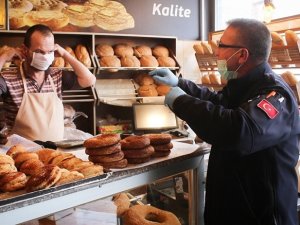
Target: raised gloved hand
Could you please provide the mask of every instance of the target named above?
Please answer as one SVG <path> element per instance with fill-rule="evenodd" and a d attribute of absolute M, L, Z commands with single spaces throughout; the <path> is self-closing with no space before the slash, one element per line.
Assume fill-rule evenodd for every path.
<path fill-rule="evenodd" d="M 159 83 L 164 84 L 175 87 L 176 86 L 178 85 L 178 79 L 169 69 L 163 68 L 159 68 L 161 69 L 156 69 L 150 72 L 149 71 L 149 75 L 151 75 L 155 81 Z"/>
<path fill-rule="evenodd" d="M 173 108 L 173 104 L 176 98 L 177 98 L 182 95 L 183 95 L 187 94 L 180 88 L 178 87 L 171 87 L 170 91 L 169 91 L 165 97 L 165 99 L 164 103 L 170 107 L 172 110 Z"/>

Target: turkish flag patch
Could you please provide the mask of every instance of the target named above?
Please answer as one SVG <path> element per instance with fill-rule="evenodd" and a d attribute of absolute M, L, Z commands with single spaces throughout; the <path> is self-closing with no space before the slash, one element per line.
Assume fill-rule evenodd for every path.
<path fill-rule="evenodd" d="M 277 109 L 268 101 L 265 99 L 262 100 L 256 105 L 265 112 L 270 119 L 274 119 L 278 114 L 279 113 Z"/>

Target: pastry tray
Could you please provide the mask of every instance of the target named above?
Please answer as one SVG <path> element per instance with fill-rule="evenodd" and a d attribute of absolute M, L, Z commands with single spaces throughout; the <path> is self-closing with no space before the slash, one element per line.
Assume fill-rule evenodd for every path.
<path fill-rule="evenodd" d="M 99 181 L 105 180 L 111 176 L 113 172 L 108 172 L 101 175 L 73 182 L 58 186 L 26 193 L 21 194 L 13 197 L 2 199 L 0 201 L 0 213 L 8 211 L 13 208 L 17 208 L 43 201 L 62 196 L 72 193 L 80 191 L 86 189 L 88 185 L 88 187 L 99 186 Z"/>

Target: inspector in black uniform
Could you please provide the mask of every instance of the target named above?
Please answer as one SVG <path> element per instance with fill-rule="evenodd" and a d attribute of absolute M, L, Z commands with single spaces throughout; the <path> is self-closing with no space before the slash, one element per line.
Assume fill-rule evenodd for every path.
<path fill-rule="evenodd" d="M 300 128 L 298 106 L 292 91 L 282 79 L 272 71 L 268 64 L 264 63 L 242 78 L 230 80 L 225 88 L 217 93 L 209 91 L 206 87 L 199 87 L 189 80 L 179 79 L 179 86 L 188 94 L 177 97 L 173 105 L 173 111 L 191 127 L 199 137 L 212 145 L 209 159 L 206 188 L 205 225 L 298 225 L 297 212 L 297 178 L 295 167 L 299 157 L 298 142 Z"/>

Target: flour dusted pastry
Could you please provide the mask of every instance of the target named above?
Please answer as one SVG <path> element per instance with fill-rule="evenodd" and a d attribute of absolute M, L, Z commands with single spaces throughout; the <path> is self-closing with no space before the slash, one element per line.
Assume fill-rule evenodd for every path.
<path fill-rule="evenodd" d="M 176 65 L 176 63 L 174 59 L 168 56 L 161 56 L 157 58 L 157 60 L 159 64 L 160 67 L 175 67 Z"/>
<path fill-rule="evenodd" d="M 134 19 L 129 13 L 127 13 L 126 9 L 123 4 L 120 3 L 116 1 L 91 0 L 90 1 L 90 3 L 101 7 L 98 7 L 96 12 L 94 15 L 94 23 L 99 27 L 105 30 L 112 31 L 118 31 L 126 29 L 132 28 L 135 26 Z"/>
<path fill-rule="evenodd" d="M 87 49 L 84 45 L 80 44 L 78 44 L 75 49 L 75 54 L 78 60 L 83 63 L 86 67 L 91 67 L 92 65 L 88 50 Z"/>
<path fill-rule="evenodd" d="M 34 8 L 38 11 L 43 11 L 47 10 L 56 11 L 60 11 L 66 7 L 68 5 L 62 1 L 58 0 L 29 0 L 34 6 Z"/>
<path fill-rule="evenodd" d="M 73 4 L 68 6 L 62 11 L 69 17 L 70 20 L 70 24 L 80 27 L 89 27 L 94 26 L 94 20 L 93 22 L 94 16 L 95 11 L 97 10 L 87 4 L 86 5 L 74 4 Z"/>
<path fill-rule="evenodd" d="M 169 56 L 169 51 L 167 47 L 160 45 L 155 46 L 152 50 L 152 52 L 153 56 L 157 57 L 164 56 Z"/>
<path fill-rule="evenodd" d="M 134 55 L 139 58 L 143 56 L 144 55 L 152 55 L 152 50 L 149 46 L 145 45 L 142 45 L 134 47 Z"/>
<path fill-rule="evenodd" d="M 24 22 L 27 26 L 32 26 L 38 24 L 42 24 L 46 25 L 52 29 L 53 30 L 57 30 L 61 28 L 66 26 L 69 22 L 69 17 L 63 13 L 59 11 L 44 10 L 42 11 L 31 11 L 25 14 L 23 18 Z"/>
<path fill-rule="evenodd" d="M 33 9 L 33 5 L 30 1 L 26 0 L 10 0 L 8 1 L 9 15 L 9 24 L 12 29 L 17 29 L 22 27 L 26 25 L 25 24 L 23 18 L 23 17 L 25 14 Z"/>
<path fill-rule="evenodd" d="M 140 62 L 137 57 L 132 55 L 133 56 L 127 56 L 121 57 L 121 66 L 124 67 L 140 67 Z"/>
<path fill-rule="evenodd" d="M 158 67 L 159 65 L 157 60 L 154 56 L 150 55 L 145 55 L 140 58 L 141 67 Z"/>
<path fill-rule="evenodd" d="M 113 56 L 114 54 L 114 50 L 112 46 L 107 44 L 98 44 L 96 47 L 95 52 L 96 50 L 96 55 L 100 57 L 107 56 Z"/>

